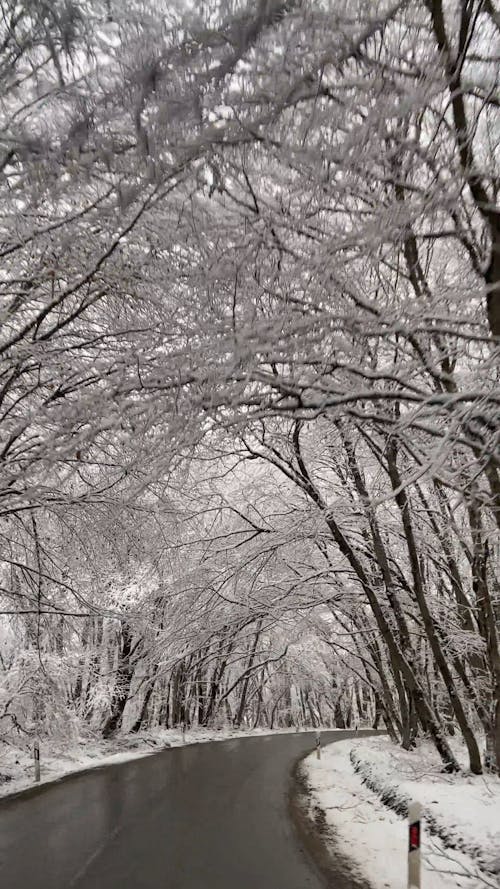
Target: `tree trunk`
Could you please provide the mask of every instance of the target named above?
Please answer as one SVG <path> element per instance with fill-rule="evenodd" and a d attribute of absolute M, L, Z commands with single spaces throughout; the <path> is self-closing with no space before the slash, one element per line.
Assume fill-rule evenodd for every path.
<path fill-rule="evenodd" d="M 395 447 L 393 443 L 386 448 L 386 453 L 389 475 L 393 489 L 396 502 L 401 514 L 404 533 L 408 551 L 413 581 L 414 592 L 425 630 L 435 660 L 445 685 L 455 717 L 460 727 L 468 751 L 470 767 L 473 774 L 482 774 L 481 758 L 478 745 L 467 718 L 457 691 L 456 686 L 441 647 L 427 602 L 410 511 L 407 495 L 397 466 Z"/>
<path fill-rule="evenodd" d="M 125 621 L 121 621 L 121 644 L 119 655 L 114 689 L 112 697 L 111 708 L 111 712 L 104 725 L 102 732 L 103 738 L 109 738 L 117 731 L 121 724 L 124 710 L 128 699 L 134 669 L 131 663 L 130 657 L 132 652 L 132 635 L 130 629 Z"/>
<path fill-rule="evenodd" d="M 250 679 L 250 672 L 248 672 L 243 682 L 241 695 L 238 710 L 234 720 L 234 725 L 238 728 L 241 724 L 245 709 L 248 690 Z M 247 670 L 250 670 L 253 666 L 254 662 L 263 619 L 261 618 L 257 623 L 256 630 L 252 646 L 247 665 Z"/>
<path fill-rule="evenodd" d="M 86 661 L 88 644 L 90 636 L 91 624 L 91 618 L 86 618 L 83 625 L 81 641 L 82 649 L 82 653 L 79 659 L 78 666 L 78 673 L 76 679 L 72 697 L 75 705 L 78 705 L 82 696 L 84 677 L 84 670 Z"/>
<path fill-rule="evenodd" d="M 488 549 L 487 542 L 484 537 L 479 506 L 473 502 L 468 505 L 469 520 L 471 531 L 473 556 L 471 565 L 473 585 L 478 611 L 480 632 L 485 640 L 493 687 L 490 708 L 491 715 L 489 725 L 486 731 L 486 745 L 487 751 L 486 762 L 487 768 L 491 770 L 495 766 L 498 774 L 500 774 L 500 646 L 498 634 L 498 619 L 490 593 L 488 581 L 487 566 Z"/>
<path fill-rule="evenodd" d="M 138 733 L 146 719 L 149 703 L 155 687 L 156 678 L 159 668 L 159 664 L 155 664 L 153 668 L 151 677 L 150 677 L 139 715 L 131 728 L 131 733 Z"/>

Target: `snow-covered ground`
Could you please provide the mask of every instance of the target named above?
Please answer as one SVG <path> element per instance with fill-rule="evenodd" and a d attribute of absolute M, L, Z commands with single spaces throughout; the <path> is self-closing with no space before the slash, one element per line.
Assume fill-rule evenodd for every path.
<path fill-rule="evenodd" d="M 235 730 L 228 728 L 207 730 L 199 728 L 186 730 L 184 739 L 180 729 L 146 731 L 138 734 L 120 736 L 108 741 L 96 738 L 79 739 L 59 746 L 54 742 L 40 742 L 41 783 L 53 781 L 66 775 L 91 768 L 95 768 L 149 755 L 164 748 L 180 746 L 184 744 L 198 743 L 242 737 L 254 736 L 272 733 L 265 729 L 249 729 Z M 4 797 L 34 786 L 34 768 L 32 748 L 7 745 L 0 746 L 0 797 Z M 272 734 L 296 732 L 294 728 L 273 730 Z"/>
<path fill-rule="evenodd" d="M 303 766 L 312 794 L 312 805 L 324 813 L 331 840 L 339 852 L 350 859 L 354 871 L 376 889 L 402 889 L 406 887 L 408 830 L 406 819 L 392 810 L 391 805 L 402 811 L 409 800 L 421 802 L 424 813 L 422 844 L 422 889 L 497 889 L 500 885 L 500 782 L 498 778 L 463 775 L 451 777 L 443 774 L 431 748 L 424 745 L 412 754 L 395 747 L 386 737 L 343 741 L 323 749 L 320 762 L 314 754 L 306 759 Z"/>

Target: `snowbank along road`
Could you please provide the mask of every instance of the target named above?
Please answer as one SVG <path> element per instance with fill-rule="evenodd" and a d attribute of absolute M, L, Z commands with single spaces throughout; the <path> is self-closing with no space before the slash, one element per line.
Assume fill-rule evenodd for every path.
<path fill-rule="evenodd" d="M 0 885 L 5 889 L 179 889 L 322 889 L 327 884 L 303 848 L 289 815 L 290 772 L 296 759 L 314 748 L 314 734 L 301 733 L 192 745 L 65 779 L 27 796 L 0 802 Z M 350 736 L 348 732 L 324 733 L 323 743 Z M 347 886 L 339 873 L 339 885 Z"/>

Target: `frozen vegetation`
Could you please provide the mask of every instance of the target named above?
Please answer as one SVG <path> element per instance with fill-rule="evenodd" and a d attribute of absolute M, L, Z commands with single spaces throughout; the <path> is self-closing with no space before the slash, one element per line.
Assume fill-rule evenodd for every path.
<path fill-rule="evenodd" d="M 341 761 L 362 794 L 396 830 L 398 816 L 375 800 L 389 792 L 402 807 L 412 773 L 421 774 L 423 749 L 446 777 L 423 783 L 433 844 L 445 843 L 455 793 L 468 802 L 452 830 L 484 881 L 493 850 L 473 845 L 479 791 L 486 807 L 500 772 L 500 273 L 499 144 L 500 16 L 493 0 L 218 0 L 193 3 L 165 0 L 0 0 L 0 779 L 4 788 L 28 767 L 35 741 L 45 751 L 121 751 L 125 738 L 175 734 L 183 723 L 195 731 L 371 726 L 386 729 L 404 783 L 384 771 L 386 743 Z"/>

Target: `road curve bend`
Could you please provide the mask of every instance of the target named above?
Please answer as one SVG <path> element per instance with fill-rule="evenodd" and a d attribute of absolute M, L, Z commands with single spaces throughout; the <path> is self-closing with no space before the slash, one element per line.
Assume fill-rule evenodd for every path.
<path fill-rule="evenodd" d="M 76 775 L 40 789 L 34 794 L 0 802 L 0 886 L 4 889 L 325 889 L 325 881 L 304 849 L 288 814 L 289 776 L 296 760 L 314 747 L 314 733 L 298 733 L 255 737 L 174 748 L 154 755 Z M 323 743 L 349 738 L 349 732 L 324 732 Z"/>

